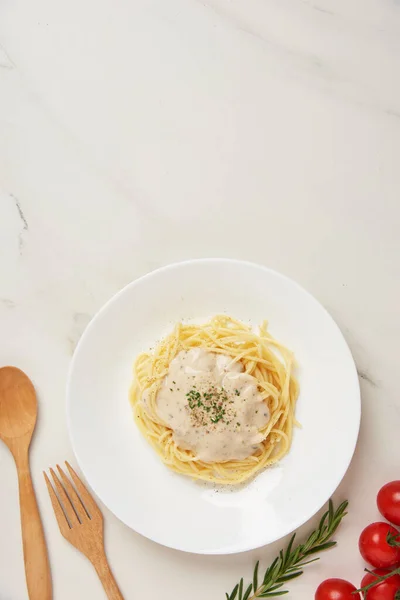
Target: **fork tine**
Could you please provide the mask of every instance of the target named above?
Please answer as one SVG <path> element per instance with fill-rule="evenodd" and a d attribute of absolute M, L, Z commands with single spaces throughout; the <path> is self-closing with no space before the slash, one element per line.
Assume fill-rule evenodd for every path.
<path fill-rule="evenodd" d="M 52 476 L 59 497 L 65 513 L 70 524 L 71 528 L 75 525 L 80 524 L 78 519 L 72 503 L 65 490 L 59 480 L 56 474 L 52 468 L 50 468 L 50 472 Z"/>
<path fill-rule="evenodd" d="M 78 517 L 81 523 L 89 516 L 82 502 L 71 483 L 59 465 L 57 463 L 57 469 L 62 480 L 62 483 L 65 489 Z"/>
<path fill-rule="evenodd" d="M 103 519 L 102 514 L 96 503 L 93 498 L 84 485 L 70 464 L 66 461 L 65 463 L 72 479 L 83 502 L 86 509 L 88 510 L 90 517 L 96 516 L 99 518 Z"/>
<path fill-rule="evenodd" d="M 66 536 L 70 529 L 67 519 L 56 495 L 49 479 L 45 471 L 43 473 L 47 487 L 51 501 L 56 518 L 62 535 Z"/>

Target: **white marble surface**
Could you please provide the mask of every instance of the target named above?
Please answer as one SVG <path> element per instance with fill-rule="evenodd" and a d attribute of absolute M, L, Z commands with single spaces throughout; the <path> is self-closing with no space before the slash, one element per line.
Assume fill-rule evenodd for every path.
<path fill-rule="evenodd" d="M 41 469 L 67 458 L 74 462 L 66 430 L 64 388 L 72 351 L 88 320 L 110 296 L 133 278 L 168 262 L 194 257 L 223 256 L 254 260 L 286 273 L 310 290 L 331 311 L 348 340 L 360 372 L 363 402 L 362 430 L 354 461 L 336 496 L 351 499 L 351 515 L 338 533 L 339 545 L 293 584 L 289 598 L 310 599 L 321 578 L 340 575 L 359 581 L 363 566 L 355 547 L 361 527 L 377 516 L 374 500 L 376 489 L 387 480 L 399 477 L 398 433 L 400 425 L 399 365 L 400 139 L 400 1 L 388 0 L 102 0 L 96 1 L 0 0 L 0 364 L 17 364 L 34 379 L 40 399 L 40 418 L 32 448 L 32 467 L 48 541 L 56 600 L 104 598 L 91 566 L 60 536 L 42 481 Z M 266 565 L 281 544 L 242 555 L 223 557 L 194 557 L 160 547 L 131 532 L 105 510 L 108 554 L 126 599 L 223 599 L 241 575 L 249 575 L 257 557 Z M 0 446 L 0 600 L 26 600 L 21 548 L 15 470 L 5 446 Z"/>

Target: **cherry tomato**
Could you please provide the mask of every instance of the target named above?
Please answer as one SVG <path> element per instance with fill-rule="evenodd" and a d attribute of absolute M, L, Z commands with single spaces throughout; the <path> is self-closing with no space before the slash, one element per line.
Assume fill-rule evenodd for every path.
<path fill-rule="evenodd" d="M 389 521 L 397 525 L 400 525 L 400 481 L 393 481 L 383 486 L 380 490 L 377 497 L 377 503 L 380 513 Z"/>
<path fill-rule="evenodd" d="M 400 575 L 396 574 L 369 589 L 363 596 L 368 600 L 397 600 L 400 596 Z M 364 577 L 361 583 L 361 587 L 364 587 L 376 581 L 376 577 L 368 572 Z M 381 569 L 375 569 L 373 573 L 379 576 L 386 575 L 389 571 Z"/>
<path fill-rule="evenodd" d="M 317 589 L 315 595 L 315 600 L 360 600 L 360 594 L 354 594 L 356 591 L 356 587 L 346 580 L 335 578 L 329 579 L 322 582 Z"/>
<path fill-rule="evenodd" d="M 394 537 L 393 543 L 400 543 L 400 537 L 397 530 L 387 523 L 381 522 L 377 522 L 371 524 L 364 529 L 361 534 L 359 540 L 359 549 L 362 556 L 366 561 L 375 567 L 382 568 L 386 568 L 395 566 L 400 563 L 400 546 L 391 545 L 388 541 L 388 534 Z"/>

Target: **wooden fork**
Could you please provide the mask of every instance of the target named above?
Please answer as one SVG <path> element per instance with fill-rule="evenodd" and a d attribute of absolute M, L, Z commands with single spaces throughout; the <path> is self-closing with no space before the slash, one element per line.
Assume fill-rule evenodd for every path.
<path fill-rule="evenodd" d="M 104 548 L 103 517 L 101 512 L 94 500 L 72 467 L 66 461 L 66 465 L 75 487 L 74 487 L 58 464 L 57 467 L 61 481 L 52 468 L 49 469 L 54 483 L 55 491 L 45 471 L 44 475 L 51 500 L 61 533 L 67 540 L 87 557 L 93 565 L 110 600 L 124 600 L 108 564 Z"/>

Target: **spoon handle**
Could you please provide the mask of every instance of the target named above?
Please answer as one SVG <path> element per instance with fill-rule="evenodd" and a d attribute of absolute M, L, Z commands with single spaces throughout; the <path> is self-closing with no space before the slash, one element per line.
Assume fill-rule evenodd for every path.
<path fill-rule="evenodd" d="M 28 451 L 21 454 L 14 455 L 18 473 L 20 509 L 24 559 L 26 579 L 28 591 L 29 600 L 51 600 L 52 596 L 52 588 L 50 570 L 44 533 L 37 503 L 31 477 L 29 464 Z"/>

